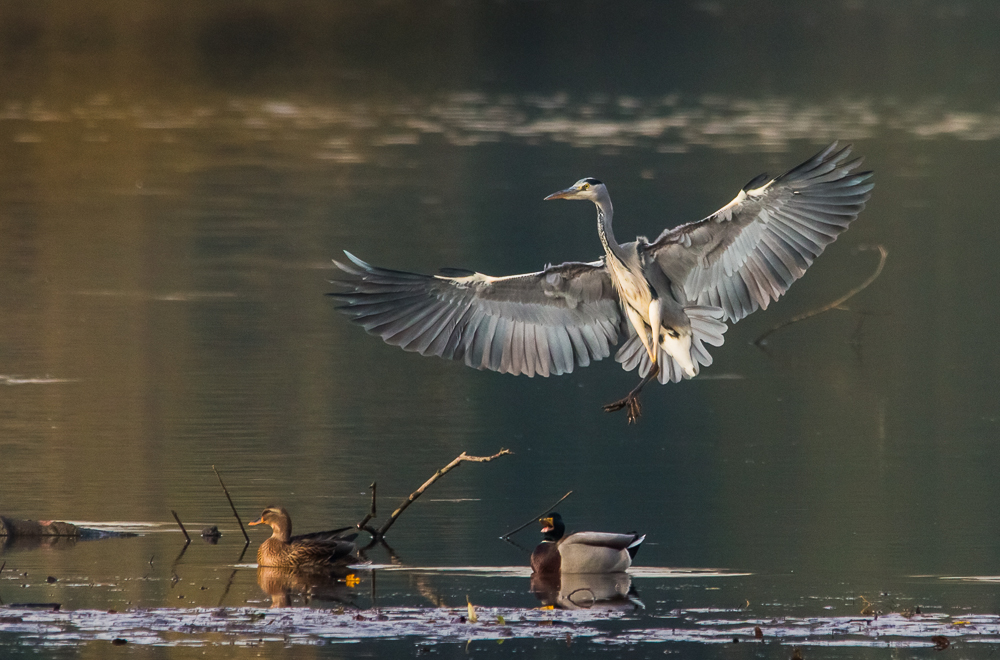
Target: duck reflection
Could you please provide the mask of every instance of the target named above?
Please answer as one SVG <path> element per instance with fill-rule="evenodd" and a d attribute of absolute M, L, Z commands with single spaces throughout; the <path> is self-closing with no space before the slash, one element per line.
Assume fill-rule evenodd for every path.
<path fill-rule="evenodd" d="M 569 610 L 584 609 L 627 610 L 644 609 L 644 605 L 632 585 L 630 576 L 625 572 L 615 573 L 594 574 L 574 573 L 550 574 L 533 573 L 531 577 L 530 591 L 545 605 Z"/>
<path fill-rule="evenodd" d="M 28 551 L 40 548 L 53 549 L 70 549 L 75 547 L 79 539 L 74 537 L 56 536 L 40 536 L 30 537 L 0 536 L 0 554 L 17 551 Z"/>
<path fill-rule="evenodd" d="M 333 567 L 323 571 L 278 567 L 259 566 L 257 572 L 257 580 L 261 590 L 271 598 L 271 608 L 291 607 L 294 598 L 302 598 L 305 605 L 314 600 L 342 603 L 353 607 L 355 594 L 353 587 L 358 579 L 352 571 L 345 567 Z"/>

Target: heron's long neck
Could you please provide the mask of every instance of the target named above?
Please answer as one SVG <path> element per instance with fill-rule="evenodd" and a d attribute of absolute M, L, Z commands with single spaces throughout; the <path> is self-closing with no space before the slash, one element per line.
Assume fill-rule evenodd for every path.
<path fill-rule="evenodd" d="M 625 255 L 624 251 L 616 240 L 613 231 L 612 226 L 613 208 L 610 199 L 607 195 L 603 195 L 594 201 L 597 207 L 598 221 L 598 230 L 601 242 L 609 259 L 615 259 L 620 263 L 624 264 Z"/>

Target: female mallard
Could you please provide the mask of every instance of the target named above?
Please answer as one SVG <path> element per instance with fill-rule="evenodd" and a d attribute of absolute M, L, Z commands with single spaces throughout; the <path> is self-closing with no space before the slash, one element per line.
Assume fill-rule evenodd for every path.
<path fill-rule="evenodd" d="M 289 515 L 283 507 L 270 506 L 263 511 L 260 518 L 248 525 L 268 524 L 272 529 L 272 536 L 260 545 L 257 555 L 258 566 L 302 568 L 329 566 L 333 564 L 345 564 L 359 561 L 353 554 L 356 549 L 353 540 L 357 537 L 357 533 L 349 533 L 354 527 L 346 527 L 340 529 L 291 537 L 292 523 Z"/>
<path fill-rule="evenodd" d="M 622 572 L 629 568 L 645 536 L 634 533 L 623 534 L 592 532 L 578 532 L 564 537 L 565 526 L 558 512 L 551 515 L 540 519 L 544 539 L 534 550 L 531 557 L 531 565 L 534 573 L 607 573 Z"/>

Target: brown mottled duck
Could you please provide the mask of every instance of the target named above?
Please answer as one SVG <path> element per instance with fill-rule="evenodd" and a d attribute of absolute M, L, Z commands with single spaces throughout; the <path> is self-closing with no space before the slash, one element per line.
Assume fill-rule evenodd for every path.
<path fill-rule="evenodd" d="M 354 527 L 346 527 L 334 530 L 292 536 L 292 523 L 289 514 L 283 507 L 269 506 L 262 513 L 259 519 L 248 524 L 252 526 L 266 524 L 272 528 L 272 536 L 263 542 L 258 549 L 257 562 L 259 566 L 295 568 L 319 568 L 352 563 L 359 561 L 354 554 L 356 547 L 353 541 L 357 537 L 357 533 L 351 533 Z"/>

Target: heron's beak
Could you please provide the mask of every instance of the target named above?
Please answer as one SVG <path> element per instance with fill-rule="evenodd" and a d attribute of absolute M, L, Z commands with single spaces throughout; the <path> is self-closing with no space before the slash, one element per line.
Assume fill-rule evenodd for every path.
<path fill-rule="evenodd" d="M 545 197 L 543 201 L 547 201 L 557 199 L 568 199 L 573 197 L 574 193 L 579 192 L 574 188 L 569 188 L 564 190 L 556 192 Z"/>

